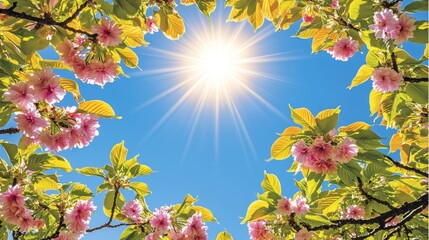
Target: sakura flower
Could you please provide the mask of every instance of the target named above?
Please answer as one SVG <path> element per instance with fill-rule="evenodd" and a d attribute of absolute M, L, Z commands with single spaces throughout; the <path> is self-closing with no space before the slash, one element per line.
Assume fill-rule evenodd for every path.
<path fill-rule="evenodd" d="M 208 236 L 206 232 L 207 231 L 207 227 L 203 221 L 202 220 L 201 213 L 195 213 L 189 220 L 188 218 L 188 223 L 182 230 L 183 234 L 185 237 L 185 239 L 196 239 L 205 240 L 209 237 Z"/>
<path fill-rule="evenodd" d="M 354 56 L 354 54 L 358 51 L 359 47 L 359 43 L 355 40 L 354 40 L 350 37 L 346 37 L 348 38 L 342 38 L 335 43 L 334 46 L 328 49 L 327 52 L 332 55 L 332 57 L 336 59 L 337 60 L 346 61 L 350 58 Z"/>
<path fill-rule="evenodd" d="M 96 35 L 97 33 L 97 38 L 101 43 L 104 46 L 116 46 L 122 42 L 122 40 L 119 36 L 123 33 L 122 32 L 118 27 L 114 21 L 110 21 L 103 17 L 101 20 L 101 25 L 96 25 L 92 26 L 92 30 Z"/>
<path fill-rule="evenodd" d="M 356 219 L 363 219 L 365 215 L 365 210 L 363 206 L 359 205 L 352 205 L 347 208 L 347 218 Z"/>
<path fill-rule="evenodd" d="M 315 139 L 310 147 L 310 151 L 313 156 L 318 159 L 329 159 L 333 151 L 333 147 L 331 144 L 324 141 L 323 137 L 319 137 Z"/>
<path fill-rule="evenodd" d="M 161 237 L 158 233 L 154 232 L 155 233 L 150 233 L 150 234 L 146 236 L 144 240 L 157 240 L 161 239 Z"/>
<path fill-rule="evenodd" d="M 333 9 L 338 10 L 340 9 L 339 0 L 332 0 L 331 5 Z"/>
<path fill-rule="evenodd" d="M 19 107 L 24 109 L 28 109 L 34 107 L 34 103 L 37 101 L 34 95 L 34 88 L 26 82 L 21 81 L 21 82 L 16 83 L 11 85 L 9 89 L 3 93 L 4 100 L 9 101 L 15 104 Z"/>
<path fill-rule="evenodd" d="M 67 149 L 72 146 L 70 144 L 70 140 L 69 135 L 67 131 L 62 132 L 52 135 L 49 131 L 45 131 L 40 134 L 39 139 L 41 143 L 45 146 L 46 146 L 47 150 L 58 152 Z"/>
<path fill-rule="evenodd" d="M 380 67 L 376 69 L 375 69 L 371 77 L 371 80 L 373 80 L 373 88 L 377 90 L 378 91 L 385 93 L 399 90 L 401 85 L 403 81 L 402 73 L 398 73 L 392 69 L 384 67 Z"/>
<path fill-rule="evenodd" d="M 146 22 L 147 32 L 151 34 L 155 33 L 153 32 L 158 32 L 159 30 L 158 25 L 157 27 L 156 19 L 154 17 L 150 16 L 146 18 Z"/>
<path fill-rule="evenodd" d="M 315 19 L 315 17 L 306 13 L 304 13 L 302 17 L 303 21 L 306 23 L 312 23 Z"/>
<path fill-rule="evenodd" d="M 84 82 L 86 82 L 88 78 L 89 78 L 91 73 L 91 69 L 89 65 L 87 65 L 85 61 L 78 56 L 74 56 L 71 64 L 73 67 L 73 69 L 77 78 L 78 78 Z"/>
<path fill-rule="evenodd" d="M 158 232 L 161 234 L 163 234 L 167 232 L 171 227 L 170 214 L 167 212 L 160 209 L 158 211 L 157 209 L 150 221 L 151 226 Z"/>
<path fill-rule="evenodd" d="M 291 206 L 292 211 L 298 216 L 300 216 L 306 214 L 309 210 L 309 206 L 310 205 L 306 204 L 306 198 L 301 196 L 298 196 L 297 198 L 292 201 Z"/>
<path fill-rule="evenodd" d="M 113 62 L 112 58 L 109 57 L 103 62 L 93 59 L 90 65 L 89 75 L 87 81 L 90 84 L 94 84 L 102 86 L 106 83 L 111 82 L 115 81 L 114 80 L 117 76 L 117 68 L 118 68 L 117 64 Z"/>
<path fill-rule="evenodd" d="M 98 130 L 99 126 L 98 120 L 96 115 L 90 114 L 73 114 L 76 121 L 76 124 L 71 128 L 69 132 L 70 146 L 76 145 L 80 148 L 87 146 L 93 140 L 96 135 L 97 137 L 99 133 Z"/>
<path fill-rule="evenodd" d="M 249 233 L 251 240 L 273 240 L 274 238 L 270 231 L 270 227 L 266 226 L 266 222 L 263 220 L 257 220 L 248 223 L 248 227 Z"/>
<path fill-rule="evenodd" d="M 295 161 L 299 162 L 297 163 L 302 163 L 308 160 L 310 156 L 310 149 L 303 140 L 299 140 L 299 141 L 295 143 L 292 147 L 291 151 Z"/>
<path fill-rule="evenodd" d="M 64 41 L 64 42 L 57 44 L 56 48 L 59 53 L 60 53 L 61 57 L 61 58 L 66 64 L 73 65 L 75 56 L 76 57 L 78 57 L 78 52 L 75 48 L 73 43 L 71 41 L 67 40 Z"/>
<path fill-rule="evenodd" d="M 20 230 L 21 232 L 25 232 L 30 228 L 34 228 L 43 227 L 44 225 L 43 220 L 40 219 L 36 220 L 33 218 L 32 213 L 30 210 L 26 209 L 20 214 L 20 221 L 16 224 Z"/>
<path fill-rule="evenodd" d="M 304 166 L 317 173 L 320 173 L 331 174 L 335 172 L 337 167 L 336 162 L 333 161 L 328 159 L 316 158 L 316 157 L 312 155 L 308 161 L 304 164 Z"/>
<path fill-rule="evenodd" d="M 284 197 L 279 200 L 278 199 L 277 206 L 277 212 L 282 215 L 285 216 L 286 216 L 290 215 L 292 211 L 291 206 L 290 200 Z"/>
<path fill-rule="evenodd" d="M 399 20 L 396 26 L 397 30 L 396 35 L 392 38 L 396 41 L 394 41 L 395 44 L 399 45 L 406 41 L 410 38 L 414 38 L 413 32 L 416 28 L 417 27 L 413 24 L 415 23 L 415 19 L 407 16 L 407 14 L 402 14 L 399 18 Z"/>
<path fill-rule="evenodd" d="M 374 31 L 376 37 L 378 38 L 382 38 L 385 42 L 390 39 L 394 37 L 397 34 L 398 30 L 397 25 L 398 21 L 398 17 L 395 15 L 391 9 L 383 9 L 379 12 L 375 12 L 374 15 L 374 24 L 370 25 L 369 26 L 370 29 Z"/>
<path fill-rule="evenodd" d="M 122 210 L 124 215 L 128 217 L 128 218 L 132 220 L 136 223 L 140 223 L 140 215 L 142 214 L 143 210 L 143 208 L 139 200 L 135 199 L 136 200 L 133 200 L 126 202 Z"/>
<path fill-rule="evenodd" d="M 22 194 L 22 189 L 20 185 L 11 186 L 10 184 L 7 191 L 0 194 L 0 199 L 1 209 L 9 209 L 23 208 L 25 203 L 25 198 Z"/>
<path fill-rule="evenodd" d="M 349 138 L 345 138 L 344 141 L 337 145 L 334 150 L 333 159 L 338 162 L 345 163 L 349 162 L 352 158 L 356 156 L 358 152 L 358 147 L 355 143 L 355 141 Z"/>
<path fill-rule="evenodd" d="M 30 138 L 34 138 L 38 136 L 43 130 L 49 126 L 49 121 L 44 118 L 41 117 L 39 112 L 35 109 L 27 109 L 29 110 L 25 110 L 22 112 L 18 112 L 16 113 L 16 117 L 14 119 L 16 123 L 17 121 L 17 126 L 21 133 Z"/>
<path fill-rule="evenodd" d="M 62 100 L 66 93 L 64 89 L 60 86 L 60 82 L 59 77 L 52 72 L 51 68 L 46 68 L 29 76 L 29 84 L 32 84 L 34 87 L 34 94 L 37 99 L 43 101 L 43 100 L 50 104 L 58 102 Z"/>
<path fill-rule="evenodd" d="M 88 228 L 90 220 L 90 216 L 94 210 L 95 212 L 96 206 L 93 205 L 91 200 L 78 200 L 76 204 L 73 209 L 68 209 L 66 213 L 64 218 L 64 222 L 67 226 L 67 227 L 71 232 L 78 233 L 84 233 Z"/>
<path fill-rule="evenodd" d="M 63 232 L 65 231 L 61 232 L 57 238 L 54 238 L 54 240 L 75 240 L 80 239 L 84 236 L 82 234 L 69 232 Z"/>
<path fill-rule="evenodd" d="M 295 240 L 309 240 L 313 238 L 314 234 L 315 233 L 310 232 L 305 228 L 301 229 L 299 229 L 301 230 L 297 232 L 294 237 Z"/>

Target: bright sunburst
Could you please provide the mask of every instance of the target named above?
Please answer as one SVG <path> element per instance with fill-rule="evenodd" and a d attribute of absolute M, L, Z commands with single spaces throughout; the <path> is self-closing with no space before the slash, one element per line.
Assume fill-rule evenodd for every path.
<path fill-rule="evenodd" d="M 243 23 L 239 26 L 225 23 L 221 19 L 211 25 L 205 19 L 192 25 L 188 24 L 185 38 L 178 41 L 174 49 L 178 52 L 156 49 L 156 56 L 164 59 L 168 66 L 143 72 L 146 75 L 150 74 L 163 75 L 168 79 L 179 79 L 172 87 L 140 106 L 141 108 L 170 95 L 177 92 L 184 92 L 174 105 L 170 108 L 145 137 L 147 139 L 174 113 L 181 107 L 193 100 L 194 114 L 191 118 L 193 122 L 186 149 L 189 145 L 202 112 L 213 108 L 215 118 L 214 135 L 216 144 L 218 142 L 219 120 L 221 109 L 226 109 L 230 116 L 221 116 L 231 118 L 242 142 L 242 146 L 246 145 L 253 151 L 253 145 L 251 141 L 237 103 L 241 98 L 252 99 L 256 100 L 267 108 L 283 118 L 285 117 L 258 93 L 258 87 L 262 84 L 269 84 L 269 80 L 279 80 L 269 73 L 262 71 L 264 64 L 276 61 L 285 60 L 281 54 L 261 55 L 256 51 L 266 37 L 272 33 L 272 29 L 254 34 L 244 34 Z"/>

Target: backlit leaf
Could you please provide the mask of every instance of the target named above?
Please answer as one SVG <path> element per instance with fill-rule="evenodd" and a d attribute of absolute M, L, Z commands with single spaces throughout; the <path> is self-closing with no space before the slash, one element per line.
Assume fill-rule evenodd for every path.
<path fill-rule="evenodd" d="M 111 148 L 110 159 L 112 164 L 115 169 L 118 169 L 126 160 L 126 158 L 128 151 L 124 146 L 124 141 L 121 141 L 121 142 L 113 146 L 112 150 Z"/>
<path fill-rule="evenodd" d="M 331 130 L 335 128 L 338 122 L 338 118 L 340 111 L 339 107 L 335 109 L 330 109 L 324 110 L 317 114 L 316 119 L 317 126 L 323 135 L 327 133 Z"/>
<path fill-rule="evenodd" d="M 365 64 L 361 66 L 356 75 L 353 79 L 351 84 L 348 88 L 350 89 L 365 82 L 371 77 L 374 70 L 374 68 L 366 64 Z"/>
<path fill-rule="evenodd" d="M 276 209 L 274 208 L 270 208 L 269 204 L 266 202 L 261 200 L 257 200 L 253 202 L 252 202 L 249 206 L 245 217 L 241 223 L 243 224 L 247 222 L 260 219 L 268 215 L 274 211 Z"/>
<path fill-rule="evenodd" d="M 99 100 L 90 100 L 92 101 L 88 101 L 80 102 L 79 105 L 78 111 L 97 115 L 98 117 L 109 118 L 122 118 L 118 116 L 117 117 L 113 109 L 110 105 L 103 101 Z"/>
<path fill-rule="evenodd" d="M 271 191 L 277 193 L 278 195 L 282 195 L 281 185 L 279 180 L 278 180 L 277 176 L 273 174 L 269 174 L 265 172 L 264 175 L 264 179 L 261 184 L 262 189 L 265 191 Z"/>
<path fill-rule="evenodd" d="M 233 240 L 232 236 L 225 230 L 226 231 L 221 232 L 217 235 L 216 240 Z"/>

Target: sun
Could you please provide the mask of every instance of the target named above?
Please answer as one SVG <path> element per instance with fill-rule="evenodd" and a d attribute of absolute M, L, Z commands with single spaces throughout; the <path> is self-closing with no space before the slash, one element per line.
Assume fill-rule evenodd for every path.
<path fill-rule="evenodd" d="M 251 152 L 255 152 L 243 118 L 240 111 L 244 104 L 239 103 L 251 99 L 253 103 L 257 102 L 264 108 L 285 119 L 284 115 L 268 102 L 259 92 L 264 84 L 268 84 L 272 81 L 280 81 L 279 78 L 273 77 L 271 73 L 264 71 L 264 66 L 273 62 L 288 60 L 282 53 L 270 54 L 262 54 L 257 51 L 268 36 L 272 33 L 272 29 L 261 30 L 257 34 L 245 30 L 246 24 L 232 25 L 219 17 L 219 21 L 215 21 L 210 24 L 205 19 L 187 26 L 187 32 L 182 39 L 174 43 L 171 49 L 150 49 L 155 52 L 148 57 L 161 59 L 160 67 L 144 70 L 143 74 L 147 76 L 155 76 L 160 79 L 168 80 L 171 87 L 141 105 L 138 110 L 164 98 L 180 95 L 169 109 L 157 122 L 150 132 L 146 134 L 142 142 L 147 140 L 171 117 L 182 112 L 188 112 L 182 116 L 188 118 L 192 124 L 185 152 L 189 145 L 203 114 L 214 116 L 214 134 L 215 142 L 218 143 L 220 122 L 224 120 L 232 122 L 243 146 L 247 145 Z M 211 114 L 206 114 L 209 110 Z"/>

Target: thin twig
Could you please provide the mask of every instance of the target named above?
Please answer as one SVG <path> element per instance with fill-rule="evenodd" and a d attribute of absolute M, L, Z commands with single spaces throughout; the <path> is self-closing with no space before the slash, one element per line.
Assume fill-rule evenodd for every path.
<path fill-rule="evenodd" d="M 384 157 L 387 159 L 396 166 L 396 167 L 401 168 L 408 171 L 411 171 L 425 177 L 427 177 L 429 176 L 428 173 L 425 172 L 421 170 L 408 166 L 404 165 L 397 161 L 396 161 L 389 156 L 384 154 Z"/>
<path fill-rule="evenodd" d="M 81 11 L 91 3 L 94 1 L 92 0 L 88 0 L 86 1 L 80 6 L 79 7 L 72 15 L 62 22 L 61 23 L 61 24 L 65 24 L 66 25 L 72 21 L 78 16 Z"/>
<path fill-rule="evenodd" d="M 91 232 L 102 229 L 108 227 L 106 228 L 110 228 L 113 226 L 111 225 L 110 225 L 113 220 L 116 207 L 118 194 L 119 194 L 119 188 L 117 187 L 115 187 L 114 198 L 113 202 L 110 216 L 108 222 L 107 222 L 104 224 L 94 228 L 90 229 L 89 229 L 85 232 Z"/>
<path fill-rule="evenodd" d="M 363 188 L 363 184 L 361 178 L 358 177 L 357 179 L 358 181 L 358 185 L 359 189 L 362 194 L 363 195 L 369 200 L 371 200 L 386 206 L 392 209 L 394 208 L 389 202 L 379 199 L 367 193 Z"/>
<path fill-rule="evenodd" d="M 341 17 L 339 18 L 334 18 L 334 20 L 335 20 L 341 25 L 346 27 L 350 29 L 352 29 L 358 32 L 360 31 L 360 29 L 354 26 L 346 21 L 342 18 Z"/>
<path fill-rule="evenodd" d="M 17 128 L 8 128 L 6 129 L 0 129 L 0 134 L 14 134 L 19 133 L 19 129 Z"/>
<path fill-rule="evenodd" d="M 405 82 L 417 83 L 418 82 L 428 82 L 429 79 L 427 77 L 425 78 L 426 77 L 419 78 L 415 78 L 405 77 L 403 78 Z"/>

